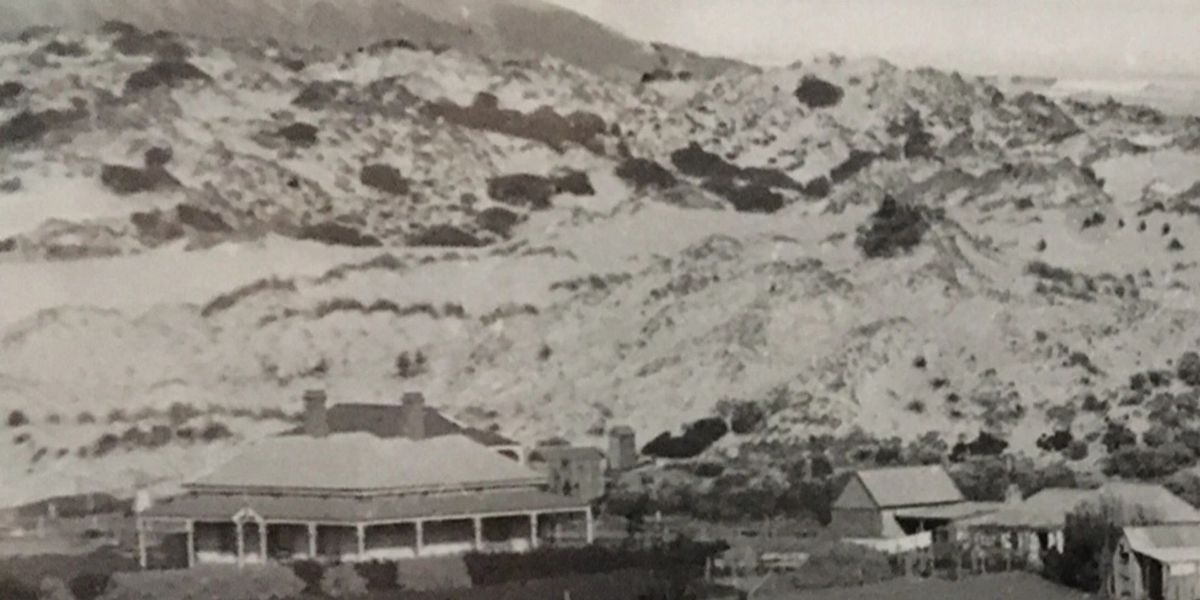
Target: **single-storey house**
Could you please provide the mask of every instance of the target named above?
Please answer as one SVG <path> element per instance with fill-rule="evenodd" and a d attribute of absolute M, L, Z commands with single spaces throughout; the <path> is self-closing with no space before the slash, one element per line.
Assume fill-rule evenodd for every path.
<path fill-rule="evenodd" d="M 286 433 L 293 435 L 306 435 L 317 437 L 333 433 L 369 433 L 381 438 L 404 438 L 416 440 L 454 435 L 461 435 L 520 462 L 525 461 L 526 453 L 519 443 L 496 432 L 467 426 L 451 419 L 438 410 L 426 404 L 424 396 L 421 392 L 406 392 L 397 403 L 336 403 L 328 406 L 326 393 L 322 390 L 310 390 L 304 393 L 304 425 Z"/>
<path fill-rule="evenodd" d="M 1125 527 L 1112 555 L 1112 566 L 1105 590 L 1110 597 L 1137 600 L 1194 600 L 1200 597 L 1200 524 Z"/>
<path fill-rule="evenodd" d="M 606 490 L 606 457 L 602 451 L 593 447 L 567 446 L 540 446 L 531 451 L 528 460 L 529 466 L 547 475 L 550 482 L 550 491 L 572 496 L 588 501 L 594 500 L 603 496 Z"/>
<path fill-rule="evenodd" d="M 155 504 L 137 515 L 140 559 L 146 565 L 149 537 L 159 534 L 173 537 L 186 551 L 186 566 L 204 563 L 246 563 L 307 558 L 335 561 L 391 559 L 494 550 L 523 551 L 543 543 L 569 539 L 589 543 L 593 540 L 592 512 L 586 500 L 548 492 L 548 478 L 463 436 L 454 435 L 415 440 L 354 433 L 322 436 L 284 436 L 269 438 L 251 446 L 228 463 L 186 485 L 183 495 Z"/>
<path fill-rule="evenodd" d="M 832 506 L 831 528 L 845 538 L 900 538 L 927 531 L 935 531 L 951 523 L 999 509 L 999 503 L 968 502 L 943 467 L 935 466 L 907 466 L 860 470 L 853 474 Z"/>
<path fill-rule="evenodd" d="M 976 538 L 991 538 L 1007 547 L 1017 549 L 1031 561 L 1039 561 L 1042 551 L 1052 549 L 1062 552 L 1065 540 L 1064 531 L 1068 515 L 1081 509 L 1102 507 L 1128 525 L 1136 521 L 1161 524 L 1200 523 L 1200 511 L 1162 486 L 1148 483 L 1113 481 L 1092 489 L 1054 488 L 1044 489 L 1019 502 L 1007 505 L 996 512 L 964 521 L 960 526 Z"/>

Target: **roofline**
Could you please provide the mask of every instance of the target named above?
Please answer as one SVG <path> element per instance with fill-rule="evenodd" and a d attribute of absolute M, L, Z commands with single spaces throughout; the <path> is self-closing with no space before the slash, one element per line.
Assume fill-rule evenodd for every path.
<path fill-rule="evenodd" d="M 266 524 L 285 525 L 303 525 L 311 523 L 319 525 L 344 525 L 348 523 L 359 523 L 370 526 L 402 523 L 431 522 L 454 520 L 477 516 L 484 518 L 553 514 L 572 513 L 591 510 L 590 504 L 581 503 L 576 505 L 542 509 L 496 511 L 471 511 L 434 516 L 410 517 L 387 519 L 360 519 L 334 520 L 324 519 L 308 520 L 284 518 L 280 519 L 262 518 L 261 522 Z M 143 522 L 182 522 L 201 519 L 181 514 L 179 515 L 151 515 L 137 516 Z"/>
<path fill-rule="evenodd" d="M 209 484 L 197 482 L 185 483 L 182 487 L 189 491 L 235 495 L 240 494 L 322 496 L 368 497 L 394 495 L 406 495 L 477 490 L 492 490 L 497 489 L 549 485 L 547 477 L 540 476 L 526 478 L 462 484 L 443 484 L 412 486 L 377 487 L 363 488 L 297 487 L 258 485 Z"/>

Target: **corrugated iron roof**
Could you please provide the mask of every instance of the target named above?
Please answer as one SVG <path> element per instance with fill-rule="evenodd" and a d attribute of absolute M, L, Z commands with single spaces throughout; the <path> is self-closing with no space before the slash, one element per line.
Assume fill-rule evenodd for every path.
<path fill-rule="evenodd" d="M 214 488 L 248 490 L 333 490 L 350 491 L 435 489 L 520 483 L 544 483 L 544 476 L 463 436 L 445 436 L 416 441 L 401 438 L 385 439 L 364 433 L 330 435 L 325 437 L 290 436 L 269 438 L 251 446 L 212 473 L 186 485 L 190 488 Z"/>
<path fill-rule="evenodd" d="M 326 419 L 330 433 L 370 433 L 383 438 L 395 438 L 404 437 L 405 406 L 398 404 L 364 403 L 339 403 L 330 406 L 326 414 Z M 503 446 L 514 445 L 518 443 L 498 433 L 463 425 L 447 417 L 435 407 L 422 406 L 426 438 L 454 435 L 463 435 L 485 446 Z M 305 429 L 301 426 L 287 432 L 293 435 L 303 434 Z"/>
<path fill-rule="evenodd" d="M 1110 482 L 1095 489 L 1047 488 L 1017 504 L 1003 508 L 995 513 L 970 521 L 971 526 L 988 526 L 1006 528 L 1056 530 L 1064 527 L 1067 515 L 1086 505 L 1097 506 L 1105 503 L 1130 513 L 1124 518 L 1148 520 L 1159 523 L 1200 523 L 1200 511 L 1160 485 L 1131 482 Z M 1141 514 L 1132 514 L 1136 508 Z"/>
<path fill-rule="evenodd" d="M 558 460 L 581 461 L 601 461 L 605 459 L 605 453 L 598 448 L 575 446 L 546 446 L 536 448 L 530 453 L 529 460 L 535 460 L 554 461 Z"/>
<path fill-rule="evenodd" d="M 450 518 L 462 516 L 550 511 L 585 510 L 588 503 L 570 497 L 551 494 L 534 489 L 460 494 L 380 496 L 365 498 L 289 495 L 192 493 L 163 501 L 144 512 L 143 516 L 153 518 L 172 518 L 222 521 L 231 520 L 238 512 L 248 509 L 268 521 L 338 523 L 351 523 L 381 521 L 398 521 L 431 518 Z"/>
<path fill-rule="evenodd" d="M 862 470 L 855 473 L 880 508 L 889 508 L 961 502 L 965 500 L 961 492 L 945 470 L 940 466 L 909 466 Z"/>
<path fill-rule="evenodd" d="M 1139 527 L 1125 527 L 1124 534 L 1132 551 L 1155 558 L 1163 563 L 1200 561 L 1200 524 L 1177 524 Z"/>

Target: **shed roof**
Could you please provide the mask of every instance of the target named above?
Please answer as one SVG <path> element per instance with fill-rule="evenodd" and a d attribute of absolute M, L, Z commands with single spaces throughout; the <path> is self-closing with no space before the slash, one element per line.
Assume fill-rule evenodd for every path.
<path fill-rule="evenodd" d="M 1114 481 L 1093 489 L 1047 488 L 1014 505 L 1007 506 L 994 513 L 970 522 L 971 526 L 1023 529 L 1057 530 L 1064 527 L 1067 515 L 1075 511 L 1083 505 L 1096 505 L 1110 503 L 1125 511 L 1139 510 L 1142 514 L 1136 516 L 1158 523 L 1200 523 L 1200 511 L 1159 484 Z M 1131 513 L 1125 517 L 1132 520 L 1135 516 Z"/>
<path fill-rule="evenodd" d="M 152 518 L 189 519 L 226 521 L 242 510 L 249 509 L 267 521 L 337 523 L 350 523 L 380 521 L 397 521 L 433 518 L 445 519 L 463 516 L 518 513 L 538 511 L 566 511 L 587 509 L 587 503 L 578 499 L 548 493 L 533 489 L 475 493 L 456 493 L 433 495 L 382 496 L 365 498 L 248 494 L 222 494 L 195 492 L 163 501 L 144 512 L 143 516 Z"/>
<path fill-rule="evenodd" d="M 918 507 L 896 510 L 893 514 L 898 518 L 917 519 L 933 521 L 955 521 L 981 515 L 994 513 L 1002 507 L 1004 503 L 992 502 L 960 502 L 962 503 Z"/>
<path fill-rule="evenodd" d="M 855 473 L 873 499 L 880 508 L 888 508 L 953 503 L 965 501 L 961 492 L 942 466 L 909 466 L 862 470 Z"/>
<path fill-rule="evenodd" d="M 1176 524 L 1139 527 L 1124 527 L 1124 534 L 1131 550 L 1167 563 L 1200 561 L 1200 524 Z"/>
<path fill-rule="evenodd" d="M 190 483 L 187 487 L 195 489 L 370 491 L 396 490 L 413 491 L 462 487 L 484 487 L 509 484 L 539 484 L 545 481 L 543 476 L 463 436 L 447 436 L 415 441 L 402 438 L 384 439 L 365 433 L 329 435 L 325 437 L 289 436 L 268 438 L 247 448 L 240 454 L 213 472 Z"/>

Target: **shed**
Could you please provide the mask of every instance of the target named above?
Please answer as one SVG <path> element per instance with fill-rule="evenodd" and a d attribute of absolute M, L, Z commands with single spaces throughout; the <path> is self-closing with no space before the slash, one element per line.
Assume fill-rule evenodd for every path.
<path fill-rule="evenodd" d="M 915 509 L 928 509 L 934 507 L 947 507 L 965 503 L 965 498 L 942 466 L 905 466 L 855 471 L 833 504 L 831 526 L 842 535 L 848 537 L 887 538 L 901 537 L 922 529 L 916 522 L 909 523 L 907 528 L 896 518 L 906 511 L 913 514 Z"/>
<path fill-rule="evenodd" d="M 1139 600 L 1191 600 L 1200 597 L 1200 524 L 1162 525 L 1142 527 L 1125 527 L 1113 554 L 1107 591 L 1112 597 Z"/>

